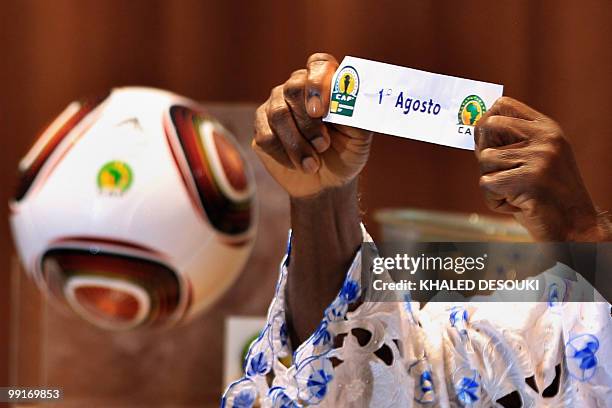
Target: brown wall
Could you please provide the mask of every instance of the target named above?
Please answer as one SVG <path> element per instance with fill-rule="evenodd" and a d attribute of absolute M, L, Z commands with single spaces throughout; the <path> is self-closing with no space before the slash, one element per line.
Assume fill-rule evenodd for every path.
<path fill-rule="evenodd" d="M 206 101 L 263 101 L 272 86 L 284 80 L 292 70 L 301 67 L 310 53 L 322 50 L 341 56 L 349 54 L 437 72 L 505 84 L 505 93 L 521 99 L 560 121 L 574 145 L 585 179 L 600 207 L 612 209 L 611 167 L 612 137 L 608 122 L 612 108 L 612 27 L 612 1 L 423 2 L 419 1 L 272 1 L 250 2 L 167 0 L 122 1 L 64 0 L 3 1 L 0 10 L 0 169 L 5 178 L 1 188 L 0 202 L 8 202 L 11 178 L 17 162 L 42 124 L 55 115 L 71 99 L 123 84 L 140 84 L 166 88 Z M 462 211 L 485 211 L 477 186 L 477 169 L 470 153 L 382 136 L 377 137 L 364 181 L 364 206 L 370 211 L 385 206 L 413 206 Z M 10 243 L 5 215 L 0 223 L 0 299 L 7 299 Z M 7 349 L 7 301 L 0 301 L 0 384 L 6 383 Z"/>

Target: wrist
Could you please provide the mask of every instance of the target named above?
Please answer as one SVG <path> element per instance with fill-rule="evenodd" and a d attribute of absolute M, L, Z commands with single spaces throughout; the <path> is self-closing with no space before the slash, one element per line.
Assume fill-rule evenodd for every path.
<path fill-rule="evenodd" d="M 339 196 L 343 195 L 348 196 L 352 194 L 356 197 L 357 195 L 358 175 L 340 184 L 327 186 L 315 189 L 300 189 L 297 191 L 293 191 L 289 188 L 286 189 L 290 199 L 298 203 L 312 204 L 314 201 L 328 198 L 334 196 Z"/>
<path fill-rule="evenodd" d="M 356 176 L 344 185 L 329 187 L 313 195 L 305 196 L 290 196 L 291 212 L 291 223 L 294 234 L 298 234 L 306 228 L 310 231 L 317 231 L 327 237 L 333 232 L 336 239 L 350 246 L 359 245 L 362 239 L 360 226 L 361 216 L 358 195 L 358 180 Z"/>
<path fill-rule="evenodd" d="M 342 264 L 352 259 L 362 242 L 361 217 L 358 200 L 358 181 L 355 179 L 344 185 L 326 189 L 314 196 L 306 197 L 290 197 L 291 210 L 292 244 L 300 250 L 292 253 L 292 260 L 298 261 L 293 265 L 311 264 L 311 261 L 302 263 L 301 258 L 316 259 L 322 263 L 314 269 L 325 275 L 329 270 L 336 270 Z M 326 254 L 325 258 L 319 255 Z"/>
<path fill-rule="evenodd" d="M 567 241 L 584 242 L 595 242 L 612 241 L 612 226 L 606 212 L 597 211 L 594 207 L 592 210 L 585 214 L 580 214 L 573 217 L 570 231 L 567 236 Z"/>

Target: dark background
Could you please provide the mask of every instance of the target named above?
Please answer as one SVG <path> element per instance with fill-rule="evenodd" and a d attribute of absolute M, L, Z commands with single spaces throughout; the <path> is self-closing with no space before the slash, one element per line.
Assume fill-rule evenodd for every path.
<path fill-rule="evenodd" d="M 309 54 L 321 50 L 341 57 L 353 55 L 435 72 L 505 84 L 505 94 L 520 99 L 559 121 L 573 144 L 586 182 L 601 209 L 612 208 L 612 181 L 610 115 L 612 111 L 612 1 L 419 2 L 415 1 L 221 1 L 25 0 L 0 2 L 0 169 L 3 176 L 0 201 L 5 204 L 10 198 L 16 166 L 40 128 L 63 109 L 68 102 L 80 96 L 95 94 L 117 85 L 146 85 L 164 88 L 203 101 L 242 102 L 263 102 L 273 86 L 285 80 L 292 71 L 303 66 Z M 486 212 L 477 185 L 478 173 L 472 153 L 384 136 L 378 136 L 362 184 L 364 209 L 369 211 L 367 221 L 375 209 L 390 206 L 409 206 L 457 211 Z M 4 207 L 0 233 L 0 385 L 7 383 L 9 294 L 9 263 L 12 247 Z"/>

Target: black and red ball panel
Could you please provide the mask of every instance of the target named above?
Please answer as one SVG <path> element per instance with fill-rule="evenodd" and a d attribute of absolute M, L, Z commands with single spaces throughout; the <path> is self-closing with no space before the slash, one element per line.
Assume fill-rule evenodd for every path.
<path fill-rule="evenodd" d="M 185 106 L 173 105 L 169 111 L 171 126 L 169 137 L 176 137 L 179 143 L 170 143 L 175 159 L 186 161 L 186 166 L 179 165 L 186 186 L 192 197 L 198 204 L 206 218 L 217 231 L 230 235 L 239 235 L 249 231 L 252 223 L 253 190 L 244 159 L 234 139 L 217 123 L 201 114 Z M 176 151 L 176 145 L 180 146 L 180 152 Z M 185 167 L 189 174 L 184 174 Z"/>
<path fill-rule="evenodd" d="M 181 284 L 176 274 L 172 269 L 160 262 L 152 259 L 105 251 L 93 251 L 87 248 L 56 247 L 45 252 L 40 261 L 40 268 L 44 284 L 54 297 L 74 309 L 75 302 L 87 319 L 105 323 L 109 326 L 118 327 L 123 323 L 132 321 L 142 314 L 138 325 L 162 325 L 177 317 L 176 314 L 182 309 L 181 294 Z"/>
<path fill-rule="evenodd" d="M 57 151 L 60 145 L 75 128 L 79 124 L 107 98 L 108 94 L 102 96 L 71 103 L 35 140 L 33 145 L 24 157 L 19 164 L 19 169 L 18 180 L 14 197 L 16 201 L 20 200 L 30 191 L 41 171 L 48 162 L 53 153 Z M 70 147 L 66 146 L 66 150 Z"/>

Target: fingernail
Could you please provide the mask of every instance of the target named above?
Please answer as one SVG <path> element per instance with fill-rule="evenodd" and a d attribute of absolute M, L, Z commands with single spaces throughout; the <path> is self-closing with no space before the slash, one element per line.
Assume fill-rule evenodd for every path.
<path fill-rule="evenodd" d="M 311 157 L 307 157 L 302 160 L 302 165 L 304 170 L 308 173 L 312 174 L 316 173 L 318 169 L 318 165 L 316 161 Z"/>
<path fill-rule="evenodd" d="M 311 142 L 313 146 L 318 153 L 322 153 L 323 152 L 327 149 L 328 145 L 326 139 L 320 136 L 312 140 Z"/>
<path fill-rule="evenodd" d="M 319 95 L 314 95 L 309 98 L 308 103 L 308 108 L 309 114 L 313 117 L 317 117 L 322 115 L 323 114 L 322 109 L 322 102 Z"/>

